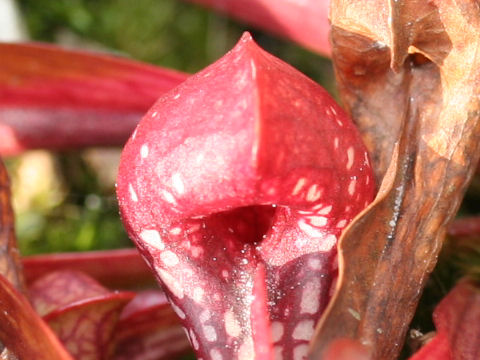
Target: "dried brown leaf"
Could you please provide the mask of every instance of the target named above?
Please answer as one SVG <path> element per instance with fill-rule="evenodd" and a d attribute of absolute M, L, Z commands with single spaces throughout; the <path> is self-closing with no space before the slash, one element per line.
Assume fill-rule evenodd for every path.
<path fill-rule="evenodd" d="M 377 179 L 384 178 L 377 198 L 347 229 L 339 243 L 340 275 L 336 293 L 317 329 L 312 345 L 311 359 L 319 359 L 334 339 L 348 338 L 357 340 L 368 347 L 373 359 L 393 359 L 398 356 L 405 334 L 426 280 L 435 265 L 448 224 L 455 214 L 477 163 L 480 152 L 480 56 L 478 52 L 480 45 L 480 11 L 478 2 L 473 0 L 397 1 L 334 0 L 331 15 L 332 27 L 333 54 L 341 94 L 348 110 L 357 122 L 373 155 Z"/>

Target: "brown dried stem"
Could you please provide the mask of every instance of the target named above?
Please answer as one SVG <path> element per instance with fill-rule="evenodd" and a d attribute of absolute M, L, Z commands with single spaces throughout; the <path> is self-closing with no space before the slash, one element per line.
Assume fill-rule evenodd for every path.
<path fill-rule="evenodd" d="M 7 172 L 1 160 L 0 161 L 0 273 L 4 276 L 18 289 L 22 291 L 24 290 L 23 276 L 21 270 L 20 258 L 15 235 L 14 226 L 14 216 L 11 204 L 10 184 Z"/>
<path fill-rule="evenodd" d="M 3 163 L 0 158 L 0 274 L 10 281 L 16 289 L 24 292 L 25 288 L 23 276 L 21 269 L 20 258 L 15 235 L 14 226 L 14 217 L 11 205 L 11 200 L 10 185 L 8 175 Z M 0 357 L 3 359 L 15 359 L 14 355 L 0 343 L 0 348 L 2 351 Z"/>

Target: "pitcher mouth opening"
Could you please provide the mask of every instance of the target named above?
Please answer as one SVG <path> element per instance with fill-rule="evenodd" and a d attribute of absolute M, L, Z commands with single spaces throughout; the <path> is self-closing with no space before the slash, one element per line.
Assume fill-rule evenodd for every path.
<path fill-rule="evenodd" d="M 276 205 L 255 205 L 251 206 L 246 206 L 223 212 L 221 212 L 211 215 L 212 220 L 219 222 L 222 224 L 225 230 L 233 235 L 242 242 L 252 244 L 259 243 L 265 238 L 267 233 L 270 229 L 277 209 Z"/>

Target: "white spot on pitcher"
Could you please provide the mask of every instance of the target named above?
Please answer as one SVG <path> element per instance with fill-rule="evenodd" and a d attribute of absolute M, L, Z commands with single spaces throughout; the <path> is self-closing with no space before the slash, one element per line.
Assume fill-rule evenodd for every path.
<path fill-rule="evenodd" d="M 218 341 L 217 340 L 217 335 L 216 331 L 214 327 L 209 325 L 205 325 L 202 327 L 204 335 L 207 341 L 212 342 Z"/>
<path fill-rule="evenodd" d="M 255 80 L 256 78 L 256 66 L 254 61 L 252 59 L 250 62 L 252 74 L 252 79 Z"/>
<path fill-rule="evenodd" d="M 339 147 L 339 139 L 340 138 L 336 137 L 334 139 L 334 147 L 337 151 Z"/>
<path fill-rule="evenodd" d="M 201 302 L 203 299 L 204 294 L 204 290 L 200 287 L 199 288 L 198 286 L 194 288 L 193 293 L 193 300 L 197 303 L 201 303 Z"/>
<path fill-rule="evenodd" d="M 172 235 L 179 235 L 181 233 L 182 229 L 179 227 L 175 227 L 173 228 L 168 232 Z"/>
<path fill-rule="evenodd" d="M 313 217 L 309 217 L 310 221 L 311 224 L 316 227 L 322 227 L 326 225 L 327 223 L 327 218 L 322 216 L 311 216 Z"/>
<path fill-rule="evenodd" d="M 165 190 L 162 190 L 162 194 L 165 200 L 168 202 L 172 204 L 176 204 L 176 201 L 173 195 L 169 192 Z"/>
<path fill-rule="evenodd" d="M 203 323 L 207 322 L 211 317 L 211 313 L 207 308 L 200 313 L 199 318 L 200 322 Z"/>
<path fill-rule="evenodd" d="M 250 337 L 239 347 L 238 354 L 238 358 L 244 360 L 255 360 L 255 354 L 254 350 L 253 341 Z"/>
<path fill-rule="evenodd" d="M 185 187 L 181 176 L 179 173 L 175 173 L 172 177 L 172 181 L 173 187 L 178 194 L 183 194 L 185 191 Z"/>
<path fill-rule="evenodd" d="M 192 277 L 194 274 L 193 270 L 189 268 L 183 268 L 182 270 L 183 274 L 187 277 Z"/>
<path fill-rule="evenodd" d="M 241 331 L 241 327 L 238 321 L 235 316 L 235 314 L 232 309 L 230 309 L 225 312 L 224 317 L 225 326 L 226 332 L 229 336 L 233 337 L 237 337 L 240 335 Z"/>
<path fill-rule="evenodd" d="M 201 224 L 197 222 L 193 224 L 187 229 L 187 233 L 190 234 L 195 232 L 201 229 Z"/>
<path fill-rule="evenodd" d="M 321 259 L 314 258 L 312 260 L 311 258 L 308 262 L 309 267 L 313 270 L 320 270 L 322 268 L 322 264 L 320 260 Z"/>
<path fill-rule="evenodd" d="M 307 357 L 309 346 L 306 344 L 302 344 L 295 347 L 293 353 L 293 359 L 296 360 L 305 360 Z"/>
<path fill-rule="evenodd" d="M 306 182 L 306 179 L 304 178 L 300 178 L 297 182 L 292 192 L 292 195 L 295 196 L 301 191 Z"/>
<path fill-rule="evenodd" d="M 355 178 L 351 180 L 348 187 L 348 194 L 351 196 L 353 196 L 355 192 L 356 182 L 357 182 L 356 178 Z"/>
<path fill-rule="evenodd" d="M 272 340 L 274 343 L 280 341 L 283 336 L 284 332 L 284 326 L 281 322 L 277 321 L 275 321 L 271 323 L 272 336 Z"/>
<path fill-rule="evenodd" d="M 307 193 L 306 200 L 310 202 L 313 202 L 317 200 L 322 196 L 323 190 L 318 188 L 318 186 L 317 184 L 313 184 L 309 189 Z"/>
<path fill-rule="evenodd" d="M 300 308 L 301 313 L 316 314 L 314 313 L 318 312 L 320 303 L 319 302 L 321 287 L 320 282 L 315 280 L 310 280 L 312 281 L 307 282 L 303 290 L 302 291 L 302 295 L 301 299 Z"/>
<path fill-rule="evenodd" d="M 190 328 L 189 334 L 189 338 L 191 343 L 195 350 L 198 350 L 199 348 L 199 344 L 195 334 L 193 330 L 191 329 Z"/>
<path fill-rule="evenodd" d="M 128 187 L 130 195 L 132 201 L 137 202 L 138 202 L 138 197 L 131 183 Z"/>
<path fill-rule="evenodd" d="M 185 313 L 174 303 L 172 302 L 170 302 L 172 308 L 177 315 L 179 317 L 184 320 L 186 317 Z"/>
<path fill-rule="evenodd" d="M 341 228 L 345 227 L 346 223 L 347 225 L 347 220 L 345 219 L 343 219 L 339 221 L 336 226 L 337 228 Z"/>
<path fill-rule="evenodd" d="M 276 346 L 274 347 L 273 348 L 273 352 L 274 360 L 283 360 L 283 347 L 281 346 Z"/>
<path fill-rule="evenodd" d="M 204 160 L 204 156 L 205 157 L 203 153 L 200 153 L 196 156 L 195 160 L 197 164 L 202 164 Z"/>
<path fill-rule="evenodd" d="M 170 274 L 166 271 L 162 269 L 157 267 L 156 269 L 158 274 L 162 281 L 165 285 L 172 293 L 175 296 L 180 299 L 183 299 L 184 295 L 183 289 L 176 279 Z"/>
<path fill-rule="evenodd" d="M 301 230 L 307 235 L 311 237 L 318 238 L 319 238 L 323 237 L 325 233 L 317 228 L 308 223 L 303 219 L 302 219 L 298 221 L 298 225 Z M 297 246 L 299 245 L 297 244 L 303 244 L 303 242 L 299 237 L 296 242 Z"/>
<path fill-rule="evenodd" d="M 178 264 L 179 262 L 178 256 L 174 253 L 172 251 L 166 250 L 168 251 L 165 251 L 160 254 L 160 258 L 165 265 L 169 267 L 172 267 Z"/>
<path fill-rule="evenodd" d="M 140 153 L 141 157 L 144 158 L 148 157 L 149 151 L 148 145 L 144 144 L 141 146 Z"/>
<path fill-rule="evenodd" d="M 322 204 L 323 209 L 322 207 L 318 212 L 315 213 L 318 215 L 328 215 L 331 211 L 333 207 L 332 205 L 326 206 L 324 208 Z"/>
<path fill-rule="evenodd" d="M 203 255 L 204 251 L 203 247 L 199 246 L 191 246 L 191 253 L 192 257 L 196 258 L 200 258 Z"/>
<path fill-rule="evenodd" d="M 160 250 L 164 250 L 165 246 L 159 233 L 157 230 L 150 229 L 146 229 L 141 232 L 139 236 L 142 241 L 155 248 Z"/>
<path fill-rule="evenodd" d="M 352 168 L 354 161 L 355 152 L 353 146 L 350 146 L 347 150 L 347 163 L 346 167 L 348 171 L 349 170 Z"/>
<path fill-rule="evenodd" d="M 314 320 L 303 320 L 298 323 L 294 329 L 292 336 L 295 340 L 310 340 L 312 336 L 314 331 L 314 327 L 315 323 Z"/>
<path fill-rule="evenodd" d="M 223 356 L 222 355 L 218 349 L 211 349 L 210 352 L 211 360 L 223 360 Z"/>
<path fill-rule="evenodd" d="M 335 247 L 337 242 L 337 238 L 335 235 L 331 234 L 329 235 L 327 235 L 322 242 L 321 246 L 319 247 L 320 251 L 328 251 Z"/>

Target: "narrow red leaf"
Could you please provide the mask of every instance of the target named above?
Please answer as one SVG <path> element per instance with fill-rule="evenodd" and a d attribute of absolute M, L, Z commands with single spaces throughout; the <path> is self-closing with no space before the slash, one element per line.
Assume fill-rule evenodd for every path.
<path fill-rule="evenodd" d="M 462 281 L 438 304 L 433 315 L 434 322 L 437 330 L 437 335 L 414 355 L 410 360 L 455 360 L 459 359 L 466 360 L 475 360 L 480 358 L 480 289 L 473 284 L 466 281 Z"/>
<path fill-rule="evenodd" d="M 27 299 L 13 288 L 11 284 L 5 277 L 0 275 L 0 339 L 4 345 L 14 353 L 20 359 L 57 360 L 74 360 L 63 347 L 56 336 L 34 310 Z"/>
<path fill-rule="evenodd" d="M 162 359 L 169 360 L 177 355 L 191 351 L 190 345 L 177 316 L 168 302 L 164 292 L 157 290 L 152 290 L 139 293 L 124 309 L 117 327 L 116 335 L 118 342 L 115 357 L 116 360 L 127 359 L 133 359 L 137 360 L 146 359 Z M 179 316 L 184 316 L 180 309 L 176 309 Z"/>
<path fill-rule="evenodd" d="M 92 277 L 106 287 L 116 289 L 136 289 L 149 287 L 156 284 L 155 280 L 151 271 L 136 249 L 121 249 L 119 250 L 111 250 L 54 254 L 38 255 L 23 257 L 22 260 L 26 281 L 29 284 L 49 273 L 62 270 L 73 270 L 85 273 Z"/>
<path fill-rule="evenodd" d="M 150 107 L 159 96 L 185 80 L 185 74 L 115 57 L 61 49 L 57 47 L 37 44 L 0 44 L 0 135 L 0 154 L 10 154 L 17 153 L 29 148 L 67 149 L 92 145 L 123 145 L 128 138 L 144 112 Z"/>
<path fill-rule="evenodd" d="M 315 324 L 330 298 L 330 288 L 336 276 L 336 240 L 345 226 L 372 198 L 374 190 L 373 179 L 366 151 L 354 126 L 341 109 L 322 88 L 291 67 L 256 46 L 247 33 L 234 49 L 217 62 L 189 79 L 175 90 L 162 97 L 146 115 L 124 149 L 118 177 L 118 196 L 125 226 L 163 284 L 172 303 L 186 314 L 185 324 L 198 357 L 218 359 L 254 358 L 258 350 L 269 355 L 273 350 L 286 360 L 305 356 Z M 254 315 L 267 313 L 269 317 L 266 324 Z"/>
<path fill-rule="evenodd" d="M 328 20 L 329 0 L 300 0 L 296 1 L 288 0 L 225 0 L 221 1 L 213 0 L 188 0 L 220 11 L 260 28 L 294 41 L 305 47 L 324 55 L 329 56 L 331 51 L 329 40 L 330 25 Z"/>
<path fill-rule="evenodd" d="M 97 359 L 109 359 L 113 354 L 115 344 L 114 331 L 121 312 L 126 304 L 133 298 L 134 294 L 125 292 L 111 292 L 86 275 L 79 272 L 69 271 L 59 271 L 47 275 L 37 280 L 30 288 L 31 300 L 36 310 L 40 313 L 74 357 L 78 360 Z"/>

